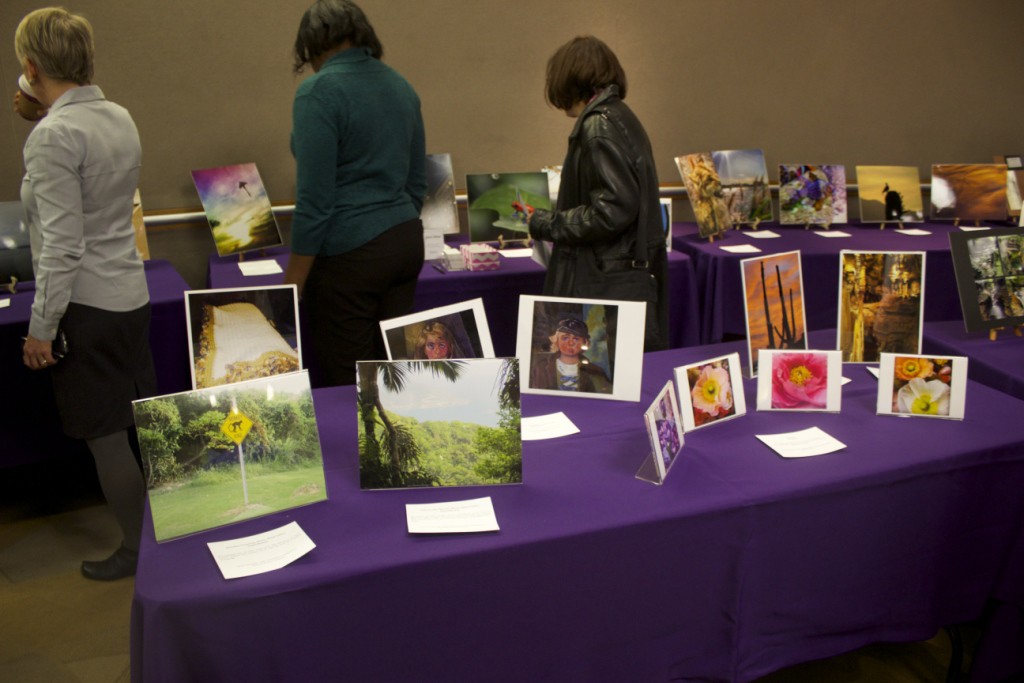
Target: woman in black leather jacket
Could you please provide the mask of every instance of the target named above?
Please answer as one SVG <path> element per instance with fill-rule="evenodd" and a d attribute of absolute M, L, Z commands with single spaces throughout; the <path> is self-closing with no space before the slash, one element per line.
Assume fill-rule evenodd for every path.
<path fill-rule="evenodd" d="M 645 351 L 667 348 L 667 254 L 659 200 L 659 185 L 649 139 L 641 123 L 623 101 L 626 94 L 626 76 L 616 56 L 606 44 L 592 36 L 577 37 L 558 49 L 547 64 L 546 101 L 577 120 L 570 137 L 555 211 L 535 210 L 528 221 L 532 238 L 554 243 L 543 293 L 553 296 L 647 301 Z"/>

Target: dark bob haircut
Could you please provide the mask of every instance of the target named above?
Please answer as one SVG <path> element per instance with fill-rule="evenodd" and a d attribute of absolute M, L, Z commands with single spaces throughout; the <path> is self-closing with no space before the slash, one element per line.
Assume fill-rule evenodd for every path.
<path fill-rule="evenodd" d="M 596 91 L 617 84 L 620 97 L 624 100 L 627 90 L 626 75 L 616 55 L 604 42 L 594 36 L 579 36 L 560 47 L 547 62 L 545 97 L 548 103 L 562 110 L 568 110 L 577 102 L 590 100 Z"/>
<path fill-rule="evenodd" d="M 368 48 L 375 59 L 382 59 L 383 48 L 373 28 L 362 9 L 350 0 L 319 0 L 306 10 L 301 20 L 294 46 L 294 71 L 301 72 L 305 66 L 326 52 L 348 41 L 355 47 Z"/>

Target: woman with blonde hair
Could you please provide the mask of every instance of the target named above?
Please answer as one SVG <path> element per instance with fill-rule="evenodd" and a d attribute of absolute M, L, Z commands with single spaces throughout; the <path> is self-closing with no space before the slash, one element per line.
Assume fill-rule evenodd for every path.
<path fill-rule="evenodd" d="M 458 358 L 462 357 L 462 353 L 451 331 L 442 323 L 438 321 L 431 321 L 424 325 L 418 337 L 413 357 L 415 359 L 428 359 L 432 360 Z"/>
<path fill-rule="evenodd" d="M 36 287 L 28 333 L 23 348 L 23 361 L 30 369 L 50 372 L 63 429 L 69 436 L 85 439 L 94 459 L 103 493 L 122 530 L 123 543 L 107 560 L 82 562 L 81 572 L 89 579 L 112 580 L 135 574 L 141 532 L 145 484 L 130 443 L 128 430 L 133 424 L 131 400 L 155 393 L 155 375 L 149 347 L 150 305 L 144 266 L 136 251 L 131 216 L 141 162 L 141 149 L 137 128 L 126 109 L 107 100 L 98 86 L 92 85 L 94 56 L 93 29 L 86 19 L 60 8 L 43 8 L 24 16 L 15 33 L 15 53 L 34 98 L 49 111 L 29 134 L 24 146 L 25 175 L 20 193 L 30 233 Z"/>

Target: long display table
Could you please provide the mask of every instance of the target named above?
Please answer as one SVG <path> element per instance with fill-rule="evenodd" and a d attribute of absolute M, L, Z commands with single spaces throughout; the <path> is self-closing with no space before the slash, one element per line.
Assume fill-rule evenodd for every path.
<path fill-rule="evenodd" d="M 931 233 L 922 237 L 897 233 L 895 223 L 882 231 L 877 224 L 834 225 L 829 232 L 846 232 L 850 237 L 823 237 L 810 230 L 795 226 L 762 225 L 760 232 L 770 230 L 780 237 L 760 239 L 751 237 L 749 228 L 731 231 L 711 242 L 699 237 L 695 223 L 675 223 L 673 229 L 673 248 L 691 256 L 698 281 L 701 312 L 701 343 L 713 343 L 732 336 L 745 336 L 744 299 L 740 263 L 742 259 L 800 250 L 806 317 L 809 331 L 837 327 L 839 272 L 839 254 L 841 250 L 880 251 L 926 251 L 925 294 L 925 321 L 962 319 L 947 234 L 960 230 L 949 223 L 907 224 L 907 228 L 920 229 Z M 760 248 L 761 253 L 731 253 L 721 248 L 750 245 Z"/>
<path fill-rule="evenodd" d="M 499 356 L 514 356 L 519 297 L 523 294 L 541 295 L 545 274 L 544 268 L 527 257 L 510 258 L 502 257 L 499 269 L 492 271 L 439 271 L 430 262 L 424 265 L 418 281 L 414 310 L 420 311 L 477 298 L 483 299 L 495 353 Z M 700 339 L 697 286 L 690 258 L 681 252 L 669 252 L 669 289 L 670 347 L 696 345 Z M 283 283 L 283 274 L 255 276 L 243 276 L 237 258 L 211 256 L 208 271 L 208 283 L 211 288 L 229 288 L 276 285 Z M 287 266 L 288 254 L 285 249 L 268 250 L 262 258 L 275 260 L 284 270 Z"/>
<path fill-rule="evenodd" d="M 994 340 L 990 340 L 987 331 L 968 333 L 962 320 L 925 323 L 922 338 L 922 349 L 924 353 L 964 356 L 969 358 L 969 373 L 973 379 L 1018 398 L 1024 399 L 1024 339 L 1016 335 L 1012 329 L 1005 329 L 998 332 Z"/>
<path fill-rule="evenodd" d="M 56 410 L 50 377 L 46 370 L 33 372 L 22 364 L 21 340 L 27 332 L 35 290 L 34 282 L 19 283 L 16 294 L 0 294 L 0 299 L 10 299 L 11 303 L 0 311 L 0 355 L 3 359 L 3 385 L 9 400 L 0 412 L 0 432 L 3 436 L 3 447 L 0 451 L 0 467 L 17 465 L 61 455 L 82 448 L 80 443 L 63 436 Z M 157 373 L 158 391 L 162 394 L 185 390 L 191 387 L 183 298 L 183 293 L 189 286 L 168 261 L 155 260 L 144 263 L 151 302 L 151 324 L 150 341 Z"/>
<path fill-rule="evenodd" d="M 923 334 L 923 352 L 941 355 L 967 356 L 969 360 L 969 375 L 975 380 L 1017 398 L 1024 399 L 1024 340 L 1011 329 L 1000 330 L 994 340 L 990 340 L 987 332 L 966 332 L 963 321 L 925 322 Z M 976 662 L 972 669 L 973 680 L 1009 681 L 1024 678 L 1024 577 L 1024 542 L 1020 542 L 1012 551 L 1014 557 L 1006 564 L 1015 571 L 998 585 L 990 601 L 988 619 L 990 626 L 976 653 Z M 1007 429 L 1020 429 L 1015 424 Z"/>
<path fill-rule="evenodd" d="M 530 395 L 522 397 L 526 417 L 564 411 L 581 432 L 558 440 L 524 442 L 522 486 L 363 492 L 358 489 L 355 391 L 351 386 L 314 390 L 329 501 L 158 545 L 147 515 L 132 610 L 131 664 L 133 681 L 229 680 L 380 681 L 467 680 L 510 681 L 748 681 L 794 663 L 835 655 L 873 642 L 927 640 L 943 625 L 977 619 L 988 601 L 1024 575 L 1024 507 L 1024 433 L 1010 427 L 1024 421 L 1024 402 L 971 381 L 964 422 L 875 416 L 876 380 L 860 366 L 847 366 L 841 414 L 756 412 L 691 433 L 663 487 L 633 477 L 649 450 L 641 415 L 676 367 L 741 348 L 735 343 L 646 355 L 640 404 Z M 296 520 L 318 547 L 283 570 L 228 582 L 221 577 L 205 543 L 262 532 Z M 404 504 L 459 500 L 490 495 L 502 530 L 496 533 L 426 537 L 406 533 Z M 754 436 L 819 426 L 848 446 L 828 456 L 782 459 Z M 755 385 L 745 382 L 751 406 Z"/>

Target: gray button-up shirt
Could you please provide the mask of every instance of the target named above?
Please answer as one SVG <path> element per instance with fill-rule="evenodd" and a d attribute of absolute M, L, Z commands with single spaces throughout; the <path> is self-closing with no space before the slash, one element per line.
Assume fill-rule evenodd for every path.
<path fill-rule="evenodd" d="M 29 228 L 36 284 L 29 334 L 39 340 L 52 340 L 69 301 L 112 311 L 131 311 L 150 301 L 143 264 L 136 251 L 132 220 L 132 202 L 141 163 L 141 149 L 137 128 L 126 109 L 106 100 L 98 86 L 75 87 L 60 96 L 30 134 L 24 146 L 25 176 L 22 185 L 21 196 Z"/>

